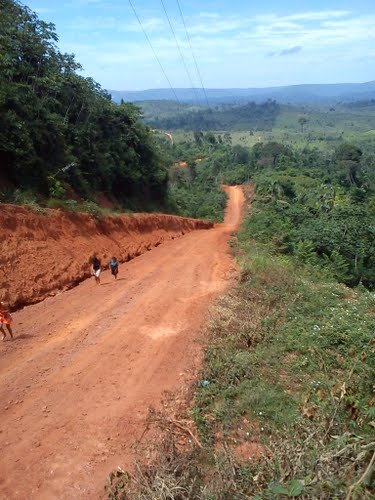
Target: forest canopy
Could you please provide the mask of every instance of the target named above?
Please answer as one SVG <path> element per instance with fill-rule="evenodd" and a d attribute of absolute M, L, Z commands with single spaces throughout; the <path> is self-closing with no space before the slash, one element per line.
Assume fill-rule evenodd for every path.
<path fill-rule="evenodd" d="M 158 202 L 163 200 L 166 192 L 168 176 L 161 150 L 149 128 L 140 122 L 140 109 L 129 103 L 113 104 L 110 95 L 91 78 L 86 78 L 79 74 L 81 67 L 73 55 L 59 52 L 56 44 L 58 40 L 54 25 L 43 21 L 27 7 L 14 0 L 0 0 L 0 162 L 3 178 L 11 191 L 15 187 L 31 191 L 43 196 L 62 196 L 67 186 L 81 197 L 90 198 L 96 191 L 102 191 L 126 204 L 128 198 L 148 199 Z M 6 193 L 2 192 L 2 199 L 6 199 Z"/>
<path fill-rule="evenodd" d="M 167 104 L 160 101 L 151 101 L 142 103 L 142 109 L 144 113 L 145 122 L 155 128 L 173 130 L 213 131 L 232 130 L 271 130 L 280 111 L 280 106 L 275 100 L 270 100 L 259 104 L 252 102 L 240 105 L 234 105 L 230 104 L 207 108 L 197 108 L 181 105 L 177 107 L 172 103 Z"/>

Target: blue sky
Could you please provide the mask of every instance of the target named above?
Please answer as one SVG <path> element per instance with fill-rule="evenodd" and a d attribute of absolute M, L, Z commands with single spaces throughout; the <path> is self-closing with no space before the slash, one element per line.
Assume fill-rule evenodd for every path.
<path fill-rule="evenodd" d="M 189 34 L 192 48 L 206 88 L 261 87 L 306 83 L 362 82 L 375 79 L 375 0 L 340 1 L 304 0 L 264 0 L 258 2 L 247 0 L 179 0 Z M 137 20 L 128 0 L 25 0 L 25 4 L 38 13 L 41 19 L 56 24 L 60 51 L 74 53 L 84 69 L 82 74 L 92 77 L 105 88 L 116 90 L 139 90 L 155 88 L 168 88 L 168 84 Z M 163 0 L 186 65 L 186 71 L 164 12 L 161 0 L 131 0 L 149 38 L 173 87 L 191 87 L 188 73 L 197 88 L 200 84 L 176 0 Z"/>

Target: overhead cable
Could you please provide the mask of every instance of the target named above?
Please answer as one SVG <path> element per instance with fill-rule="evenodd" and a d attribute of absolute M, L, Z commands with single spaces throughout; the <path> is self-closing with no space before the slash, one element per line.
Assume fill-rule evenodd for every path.
<path fill-rule="evenodd" d="M 207 106 L 210 107 L 210 106 L 207 95 L 199 69 L 195 56 L 191 43 L 189 34 L 186 25 L 183 13 L 180 4 L 179 0 L 176 0 L 179 10 L 183 25 L 184 25 L 186 35 L 190 48 L 195 65 L 196 70 L 199 78 L 204 95 Z"/>
<path fill-rule="evenodd" d="M 192 88 L 198 105 L 199 105 L 199 96 L 193 82 L 192 78 L 185 60 L 185 58 L 181 49 L 177 38 L 171 22 L 169 17 L 163 0 L 161 0 L 161 3 L 170 28 L 174 38 L 176 46 L 179 52 L 181 60 L 185 69 L 185 71 L 188 77 L 190 84 Z"/>
<path fill-rule="evenodd" d="M 139 24 L 148 42 L 157 61 L 169 85 L 169 86 L 173 93 L 176 100 L 179 104 L 181 104 L 179 99 L 174 88 L 173 88 L 171 83 L 155 50 L 146 32 L 136 11 L 131 0 L 128 0 L 130 5 Z"/>

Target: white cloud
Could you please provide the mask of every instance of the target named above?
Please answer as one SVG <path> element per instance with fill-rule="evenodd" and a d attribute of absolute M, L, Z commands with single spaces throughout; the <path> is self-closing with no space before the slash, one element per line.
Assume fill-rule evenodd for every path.
<path fill-rule="evenodd" d="M 37 7 L 32 9 L 40 15 L 45 14 L 51 13 L 56 11 L 55 10 L 51 8 L 45 7 Z"/>
<path fill-rule="evenodd" d="M 302 78 L 312 81 L 326 81 L 325 74 L 335 70 L 338 75 L 345 75 L 345 69 L 366 64 L 363 60 L 365 53 L 369 58 L 374 57 L 375 45 L 375 14 L 366 16 L 354 15 L 344 10 L 328 10 L 296 13 L 285 16 L 272 15 L 251 17 L 237 15 L 227 16 L 202 12 L 187 20 L 191 43 L 206 85 L 217 86 L 233 85 L 247 74 L 251 79 L 249 85 L 254 85 L 254 79 L 262 81 L 264 85 L 281 83 L 296 82 Z M 110 78 L 119 78 L 117 74 L 127 73 L 136 86 L 147 88 L 147 81 L 141 82 L 150 74 L 162 78 L 158 64 L 135 18 L 125 19 L 108 16 L 89 20 L 77 18 L 71 27 L 78 35 L 77 43 L 65 49 L 76 53 L 87 74 L 91 74 L 100 81 L 99 66 L 106 69 L 102 72 L 105 80 L 103 85 L 113 88 L 121 88 L 121 84 L 109 83 Z M 187 78 L 169 29 L 164 19 L 150 12 L 140 19 L 168 75 L 176 86 L 187 86 Z M 194 71 L 191 54 L 180 19 L 173 21 L 174 28 L 188 65 Z M 267 55 L 273 57 L 271 65 Z M 111 30 L 111 38 L 106 35 Z"/>
<path fill-rule="evenodd" d="M 73 7 L 71 6 L 79 7 L 91 5 L 106 5 L 109 3 L 105 0 L 72 0 L 71 2 L 64 4 L 67 6 Z"/>
<path fill-rule="evenodd" d="M 154 32 L 159 31 L 165 26 L 165 21 L 161 18 L 150 18 L 143 21 L 140 22 L 142 22 L 142 26 L 146 33 Z M 127 23 L 126 25 L 122 24 L 124 32 L 125 31 L 132 31 L 141 32 L 142 30 L 138 22 L 133 22 L 131 23 Z"/>
<path fill-rule="evenodd" d="M 340 10 L 332 10 L 330 11 L 325 10 L 321 11 L 311 11 L 293 14 L 292 15 L 282 16 L 281 19 L 288 21 L 322 21 L 333 18 L 333 19 L 345 17 L 350 15 L 350 11 Z"/>
<path fill-rule="evenodd" d="M 217 13 L 209 12 L 200 12 L 198 17 L 212 19 L 216 19 L 220 17 L 221 16 Z"/>

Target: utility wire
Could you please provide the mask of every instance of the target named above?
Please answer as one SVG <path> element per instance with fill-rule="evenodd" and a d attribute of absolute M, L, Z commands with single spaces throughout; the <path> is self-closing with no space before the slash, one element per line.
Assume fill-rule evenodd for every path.
<path fill-rule="evenodd" d="M 146 32 L 136 11 L 131 0 L 128 0 L 130 5 L 139 24 L 148 42 L 157 61 L 173 93 L 176 100 L 179 104 L 181 104 L 179 99 L 174 88 L 173 88 L 171 83 L 155 50 Z"/>
<path fill-rule="evenodd" d="M 197 73 L 198 74 L 201 85 L 205 98 L 207 106 L 210 107 L 210 106 L 207 95 L 199 69 L 194 53 L 191 43 L 189 34 L 186 25 L 183 13 L 180 4 L 179 0 L 176 0 L 184 27 L 186 35 L 190 48 L 195 65 Z"/>
<path fill-rule="evenodd" d="M 193 89 L 194 94 L 198 105 L 199 107 L 199 97 L 196 89 L 193 82 L 182 51 L 178 42 L 176 35 L 169 17 L 163 0 L 161 0 L 161 3 L 170 28 L 174 38 L 176 46 L 179 52 L 181 60 L 184 66 L 187 75 L 191 86 Z"/>

